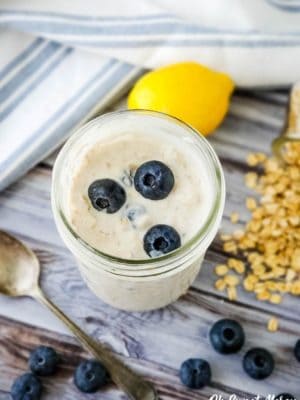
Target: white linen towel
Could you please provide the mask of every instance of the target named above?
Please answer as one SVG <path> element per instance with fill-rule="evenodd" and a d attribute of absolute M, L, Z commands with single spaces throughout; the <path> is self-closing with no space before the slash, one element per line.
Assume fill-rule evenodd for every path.
<path fill-rule="evenodd" d="M 145 68 L 154 68 L 164 64 L 186 60 L 194 60 L 230 74 L 239 87 L 280 87 L 289 85 L 300 78 L 300 0 L 186 0 L 182 2 L 171 0 L 111 0 L 107 2 L 94 0 L 54 0 L 50 1 L 28 0 L 0 0 L 0 190 L 16 180 L 65 140 L 76 126 L 104 108 L 132 84 Z"/>

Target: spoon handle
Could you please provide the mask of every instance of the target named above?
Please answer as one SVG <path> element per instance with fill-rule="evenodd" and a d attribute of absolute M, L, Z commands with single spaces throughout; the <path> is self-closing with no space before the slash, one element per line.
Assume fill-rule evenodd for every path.
<path fill-rule="evenodd" d="M 31 295 L 37 299 L 41 303 L 50 309 L 70 330 L 77 338 L 84 348 L 90 352 L 95 357 L 100 360 L 109 372 L 112 380 L 128 395 L 130 399 L 137 400 L 158 400 L 156 392 L 153 386 L 148 382 L 144 380 L 138 375 L 126 366 L 119 358 L 104 347 L 100 343 L 96 342 L 86 334 L 73 322 L 53 303 L 44 295 L 40 288 L 37 288 Z"/>

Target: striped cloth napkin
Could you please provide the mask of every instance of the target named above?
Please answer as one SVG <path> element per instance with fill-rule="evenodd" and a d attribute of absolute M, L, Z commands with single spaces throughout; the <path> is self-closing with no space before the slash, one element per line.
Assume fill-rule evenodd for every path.
<path fill-rule="evenodd" d="M 186 60 L 193 60 L 229 73 L 239 87 L 274 87 L 287 86 L 300 78 L 300 0 L 253 0 L 247 2 L 238 0 L 186 0 L 182 2 L 171 0 L 111 0 L 105 3 L 94 0 L 53 0 L 49 1 L 27 0 L 0 0 L 0 190 L 8 186 L 51 152 L 68 137 L 74 128 L 105 108 L 128 88 L 146 68 L 153 68 L 168 63 Z"/>

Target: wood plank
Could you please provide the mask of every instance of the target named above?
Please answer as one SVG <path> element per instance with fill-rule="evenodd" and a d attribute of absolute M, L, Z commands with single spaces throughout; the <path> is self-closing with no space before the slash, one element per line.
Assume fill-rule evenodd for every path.
<path fill-rule="evenodd" d="M 72 318 L 97 339 L 105 343 L 124 357 L 129 357 L 132 366 L 158 384 L 163 399 L 206 399 L 215 392 L 225 396 L 232 393 L 245 397 L 247 393 L 258 394 L 276 393 L 288 390 L 299 396 L 299 364 L 294 359 L 291 352 L 293 344 L 300 335 L 299 324 L 298 299 L 287 296 L 283 304 L 278 306 L 258 302 L 249 294 L 240 289 L 238 302 L 231 303 L 212 287 L 214 265 L 225 260 L 218 237 L 208 251 L 202 271 L 187 295 L 166 309 L 148 313 L 128 313 L 119 311 L 107 306 L 88 291 L 80 276 L 73 258 L 63 244 L 57 233 L 53 220 L 50 205 L 51 168 L 55 155 L 29 173 L 23 179 L 0 194 L 0 227 L 19 236 L 36 251 L 42 263 L 42 285 L 48 295 Z M 248 169 L 244 160 L 249 151 L 270 151 L 270 143 L 280 131 L 288 94 L 284 91 L 258 92 L 241 91 L 235 94 L 229 116 L 217 133 L 209 138 L 220 157 L 225 171 L 227 186 L 227 201 L 221 230 L 229 231 L 233 228 L 229 218 L 232 211 L 240 212 L 242 222 L 246 221 L 248 215 L 243 203 L 246 196 L 251 193 L 243 184 L 243 175 Z M 30 300 L 5 299 L 0 297 L 0 314 L 28 323 L 30 327 L 0 317 L 1 356 L 0 361 L 0 399 L 7 399 L 11 379 L 25 369 L 28 350 L 38 343 L 52 343 L 65 354 L 67 360 L 55 382 L 47 383 L 47 399 L 63 398 L 64 400 L 86 398 L 71 387 L 71 371 L 76 363 L 84 354 L 60 323 L 39 305 Z M 231 357 L 218 356 L 210 347 L 207 336 L 212 322 L 223 316 L 228 316 L 241 320 L 247 332 L 247 343 L 242 353 Z M 178 367 L 183 360 L 192 356 L 201 356 L 210 360 L 213 366 L 214 380 L 212 386 L 201 392 L 188 391 L 180 385 L 177 375 Z M 267 347 L 274 353 L 277 363 L 275 374 L 265 382 L 255 382 L 246 377 L 241 368 L 241 358 L 246 349 L 257 344 Z M 266 324 L 271 314 L 279 315 L 281 321 L 280 330 L 277 334 L 266 333 Z M 125 399 L 120 392 L 111 387 L 102 399 Z M 124 101 L 116 107 L 124 109 Z M 43 330 L 32 325 L 47 328 Z"/>
<path fill-rule="evenodd" d="M 62 361 L 59 370 L 54 378 L 42 378 L 45 394 L 43 397 L 44 400 L 63 397 L 64 400 L 73 400 L 82 399 L 87 397 L 79 392 L 73 384 L 73 374 L 76 367 L 82 360 L 89 357 L 70 337 L 51 334 L 47 331 L 35 328 L 29 325 L 21 325 L 6 319 L 1 318 L 0 343 L 6 343 L 1 350 L 0 373 L 0 386 L 4 388 L 0 392 L 0 400 L 8 399 L 11 382 L 19 375 L 27 370 L 27 362 L 30 350 L 41 343 L 54 347 L 60 354 Z M 206 399 L 211 391 L 216 391 L 223 396 L 229 394 L 231 389 L 216 382 L 212 383 L 211 387 L 199 392 L 187 390 L 180 384 L 176 371 L 162 365 L 158 365 L 135 358 L 131 360 L 131 366 L 139 373 L 154 383 L 162 399 L 177 399 L 183 400 Z M 121 392 L 111 383 L 108 387 L 101 391 L 101 399 L 124 399 L 127 397 Z M 95 399 L 99 398 L 99 393 L 88 395 L 89 399 Z M 123 358 L 124 362 L 128 362 L 128 359 Z M 242 396 L 246 392 L 239 392 Z M 2 393 L 5 397 L 1 397 Z"/>
<path fill-rule="evenodd" d="M 230 114 L 218 133 L 209 138 L 215 148 L 221 160 L 225 172 L 227 187 L 227 200 L 221 230 L 230 232 L 234 228 L 230 221 L 230 212 L 237 211 L 241 216 L 241 222 L 234 227 L 241 227 L 249 215 L 244 205 L 245 198 L 254 193 L 244 186 L 244 174 L 248 169 L 245 160 L 249 151 L 269 151 L 271 142 L 281 129 L 275 131 L 272 125 L 273 119 L 280 121 L 282 116 L 278 117 L 279 109 L 282 115 L 284 105 L 280 104 L 270 105 L 256 99 L 256 107 L 250 104 L 248 108 L 243 105 L 242 112 L 255 108 L 265 115 L 266 120 L 271 112 L 272 117 L 267 130 L 264 125 L 259 126 L 249 118 L 235 117 Z M 28 239 L 31 245 L 39 252 L 49 251 L 55 254 L 68 253 L 57 234 L 53 221 L 50 204 L 51 169 L 41 166 L 34 170 L 26 177 L 17 184 L 11 187 L 0 196 L 0 215 L 2 226 L 8 230 L 14 225 L 14 232 Z M 221 244 L 217 237 L 207 255 L 204 267 L 196 282 L 195 287 L 204 289 L 209 292 L 216 293 L 213 287 L 213 268 L 216 263 L 223 262 L 226 258 L 221 250 Z M 300 314 L 295 312 L 297 308 L 297 299 L 287 295 L 282 307 L 259 303 L 259 307 L 267 309 L 271 312 L 300 321 Z M 239 290 L 240 301 L 257 306 L 257 302 L 252 295 Z M 233 103 L 238 106 L 241 101 L 245 103 L 249 99 L 245 96 L 236 95 Z M 251 103 L 255 100 L 250 97 Z"/>
<path fill-rule="evenodd" d="M 292 356 L 292 346 L 300 333 L 298 324 L 285 323 L 277 334 L 265 333 L 265 317 L 260 312 L 256 313 L 245 308 L 243 313 L 235 304 L 218 301 L 195 292 L 188 294 L 179 302 L 158 312 L 144 313 L 148 315 L 120 313 L 93 301 L 93 306 L 98 309 L 97 317 L 85 317 L 85 329 L 92 333 L 94 337 L 114 347 L 123 358 L 130 361 L 131 366 L 157 385 L 163 399 L 205 399 L 215 393 L 226 395 L 234 393 L 239 395 L 277 393 L 288 389 L 296 395 L 300 395 L 299 380 L 300 366 Z M 28 352 L 38 344 L 49 344 L 58 349 L 64 356 L 65 362 L 55 382 L 49 379 L 49 398 L 59 398 L 63 393 L 64 399 L 82 399 L 71 384 L 72 371 L 84 353 L 72 338 L 16 323 L 1 317 L 0 343 L 5 344 L 1 346 L 0 369 L 0 388 L 7 391 L 13 378 L 25 371 Z M 247 335 L 245 349 L 239 354 L 231 356 L 222 356 L 215 353 L 208 342 L 208 331 L 212 321 L 218 319 L 220 315 L 226 315 L 240 320 L 244 327 Z M 179 366 L 184 359 L 192 356 L 201 356 L 211 362 L 213 373 L 213 384 L 201 392 L 193 392 L 182 387 L 177 376 Z M 248 348 L 258 345 L 271 349 L 276 361 L 276 369 L 273 375 L 264 382 L 253 381 L 244 374 L 241 368 L 242 355 Z M 123 398 L 120 393 L 117 397 L 115 392 L 108 391 L 103 398 L 112 399 Z"/>

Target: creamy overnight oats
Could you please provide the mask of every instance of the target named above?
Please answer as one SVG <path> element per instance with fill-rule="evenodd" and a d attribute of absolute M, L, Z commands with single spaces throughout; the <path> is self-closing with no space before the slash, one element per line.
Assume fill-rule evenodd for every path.
<path fill-rule="evenodd" d="M 204 161 L 198 157 L 196 152 L 183 144 L 182 138 L 173 137 L 172 132 L 143 132 L 142 126 L 140 132 L 133 132 L 128 126 L 128 132 L 112 132 L 109 136 L 92 145 L 78 161 L 72 172 L 72 178 L 66 192 L 67 200 L 66 216 L 76 233 L 85 241 L 98 250 L 116 257 L 130 259 L 142 259 L 148 256 L 155 257 L 174 250 L 191 239 L 203 224 L 209 212 L 213 195 L 213 188 L 208 175 L 204 173 L 205 169 Z M 97 134 L 97 125 L 90 128 Z M 153 237 L 151 242 L 151 232 Z"/>
<path fill-rule="evenodd" d="M 54 216 L 60 233 L 66 244 L 78 259 L 81 272 L 89 287 L 103 300 L 116 307 L 128 310 L 146 310 L 161 307 L 175 300 L 186 291 L 198 273 L 205 252 L 216 233 L 223 209 L 225 191 L 222 171 L 216 156 L 206 140 L 180 121 L 162 114 L 144 111 L 128 111 L 109 114 L 94 120 L 77 131 L 63 148 L 55 164 L 52 196 Z"/>

